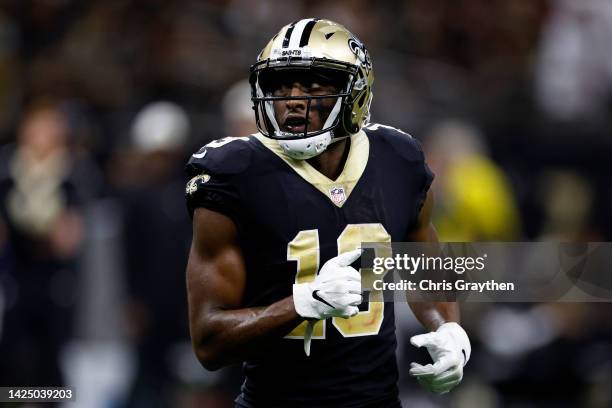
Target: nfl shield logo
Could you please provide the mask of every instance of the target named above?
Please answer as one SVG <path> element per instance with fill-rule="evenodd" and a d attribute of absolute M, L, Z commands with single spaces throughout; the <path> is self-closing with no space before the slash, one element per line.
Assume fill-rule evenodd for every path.
<path fill-rule="evenodd" d="M 345 201 L 346 197 L 344 188 L 342 187 L 332 187 L 330 190 L 330 195 L 331 199 L 335 204 L 339 204 Z"/>

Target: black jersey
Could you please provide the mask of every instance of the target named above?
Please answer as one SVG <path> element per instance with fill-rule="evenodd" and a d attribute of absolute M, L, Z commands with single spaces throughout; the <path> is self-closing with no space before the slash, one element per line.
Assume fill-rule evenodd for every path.
<path fill-rule="evenodd" d="M 259 135 L 239 138 L 226 138 L 210 143 L 192 156 L 187 166 L 189 178 L 186 195 L 190 212 L 201 206 L 224 214 L 235 220 L 248 274 L 242 307 L 265 306 L 291 295 L 293 284 L 313 280 L 320 266 L 336 255 L 359 247 L 362 242 L 403 241 L 414 226 L 433 177 L 426 165 L 419 143 L 409 135 L 388 126 L 372 124 L 351 137 L 350 149 L 343 171 L 336 180 L 330 180 L 302 160 L 295 160 L 284 154 L 277 142 Z M 269 346 L 273 352 L 244 363 L 246 379 L 236 403 L 242 406 L 270 407 L 329 406 L 339 407 L 398 406 L 396 347 L 393 305 L 382 302 L 382 293 L 374 290 L 365 294 L 359 314 L 349 319 L 333 318 L 318 322 L 314 330 L 310 357 L 306 356 L 303 349 L 304 323 Z"/>

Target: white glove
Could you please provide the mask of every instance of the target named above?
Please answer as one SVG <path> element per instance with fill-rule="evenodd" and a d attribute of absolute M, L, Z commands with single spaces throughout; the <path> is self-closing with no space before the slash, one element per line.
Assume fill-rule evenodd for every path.
<path fill-rule="evenodd" d="M 358 305 L 362 302 L 361 289 L 361 276 L 358 271 L 348 266 L 361 256 L 361 248 L 337 256 L 327 261 L 323 266 L 313 282 L 293 284 L 293 299 L 296 312 L 301 316 L 308 319 L 322 320 L 331 317 L 338 317 L 349 318 L 359 313 Z"/>
<path fill-rule="evenodd" d="M 460 325 L 453 322 L 443 324 L 434 332 L 413 336 L 410 341 L 414 346 L 419 347 L 425 346 L 433 360 L 434 364 L 421 365 L 413 362 L 408 374 L 415 376 L 421 385 L 428 390 L 440 394 L 446 393 L 460 383 L 463 377 L 463 368 L 470 358 L 471 348 L 468 336 Z"/>

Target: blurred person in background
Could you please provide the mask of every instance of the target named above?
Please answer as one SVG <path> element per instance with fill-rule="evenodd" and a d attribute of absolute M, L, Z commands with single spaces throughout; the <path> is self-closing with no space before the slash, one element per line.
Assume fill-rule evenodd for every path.
<path fill-rule="evenodd" d="M 127 329 L 137 352 L 137 366 L 132 390 L 124 406 L 153 408 L 175 406 L 175 399 L 183 381 L 189 382 L 189 369 L 182 363 L 187 357 L 197 363 L 190 353 L 186 303 L 184 273 L 190 241 L 191 225 L 189 217 L 185 212 L 183 199 L 184 181 L 182 170 L 185 150 L 188 145 L 190 134 L 190 123 L 185 111 L 174 102 L 158 101 L 144 106 L 133 120 L 130 135 L 130 154 L 124 157 L 115 177 L 120 177 L 119 199 L 122 211 L 123 243 L 127 288 Z"/>
<path fill-rule="evenodd" d="M 427 137 L 424 147 L 432 169 L 440 178 L 440 182 L 434 185 L 436 191 L 437 205 L 434 211 L 434 219 L 441 241 L 454 242 L 489 241 L 510 241 L 518 239 L 521 235 L 521 223 L 512 188 L 502 169 L 492 161 L 487 152 L 486 141 L 477 129 L 470 123 L 458 120 L 446 120 L 435 124 Z"/>
<path fill-rule="evenodd" d="M 222 104 L 222 111 L 225 134 L 232 136 L 246 135 L 258 132 L 253 117 L 253 106 L 251 100 L 251 90 L 250 85 L 247 79 L 243 79 L 233 84 L 226 92 L 223 97 Z"/>
<path fill-rule="evenodd" d="M 551 13 L 542 31 L 540 46 L 536 68 L 536 95 L 540 106 L 551 118 L 567 121 L 600 118 L 604 115 L 609 115 L 612 101 L 612 29 L 612 2 L 605 0 L 560 0 L 550 2 Z"/>
<path fill-rule="evenodd" d="M 538 181 L 539 199 L 544 210 L 544 217 L 539 240 L 566 242 L 577 242 L 602 241 L 601 236 L 590 226 L 594 205 L 594 194 L 590 181 L 579 174 L 570 170 L 552 169 L 541 174 Z"/>
<path fill-rule="evenodd" d="M 5 146 L 0 153 L 0 224 L 5 224 L 7 238 L 2 285 L 7 296 L 4 334 L 0 342 L 0 385 L 57 386 L 64 384 L 58 360 L 60 351 L 73 334 L 72 324 L 77 291 L 78 260 L 84 231 L 82 209 L 84 187 L 76 176 L 79 165 L 69 147 L 69 130 L 67 118 L 57 102 L 50 100 L 37 100 L 28 107 L 19 126 L 16 145 Z"/>

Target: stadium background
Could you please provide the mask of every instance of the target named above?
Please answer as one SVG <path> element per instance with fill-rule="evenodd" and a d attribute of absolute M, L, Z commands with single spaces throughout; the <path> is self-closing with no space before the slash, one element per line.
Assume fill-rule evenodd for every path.
<path fill-rule="evenodd" d="M 610 241 L 612 234 L 612 184 L 610 180 L 612 89 L 612 2 L 604 0 L 520 0 L 300 1 L 296 0 L 138 1 L 4 0 L 0 5 L 0 306 L 0 385 L 74 385 L 80 407 L 230 407 L 241 374 L 237 367 L 209 373 L 198 366 L 188 344 L 184 274 L 191 225 L 184 206 L 182 166 L 191 151 L 212 139 L 251 131 L 253 124 L 244 78 L 257 53 L 283 24 L 304 17 L 319 16 L 343 23 L 363 40 L 373 56 L 375 76 L 372 120 L 404 129 L 423 142 L 431 166 L 437 175 L 435 223 L 443 241 L 511 240 Z M 431 407 L 570 406 L 603 407 L 612 405 L 612 308 L 607 304 L 467 304 L 462 319 L 475 347 L 461 387 L 442 397 L 425 393 L 405 374 L 410 360 L 425 358 L 406 341 L 422 330 L 404 305 L 397 305 L 402 398 L 406 406 Z"/>

